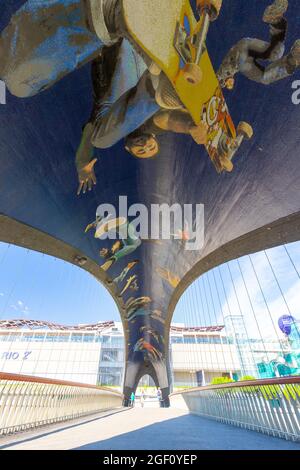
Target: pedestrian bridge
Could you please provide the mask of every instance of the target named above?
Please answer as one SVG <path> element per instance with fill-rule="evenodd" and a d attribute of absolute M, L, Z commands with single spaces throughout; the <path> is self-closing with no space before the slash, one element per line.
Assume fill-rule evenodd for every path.
<path fill-rule="evenodd" d="M 147 397 L 143 407 L 138 397 L 134 407 L 122 407 L 123 395 L 107 388 L 8 374 L 0 374 L 0 448 L 18 450 L 65 450 L 69 449 L 90 450 L 161 450 L 189 450 L 288 449 L 300 449 L 300 378 L 262 380 L 254 382 L 203 387 L 177 393 L 170 395 L 170 408 L 162 408 L 156 398 Z"/>
<path fill-rule="evenodd" d="M 146 408 L 141 408 L 138 403 L 134 409 L 120 409 L 93 416 L 70 423 L 49 426 L 38 431 L 31 432 L 3 439 L 1 448 L 15 450 L 66 450 L 70 449 L 85 450 L 164 450 L 217 450 L 221 449 L 232 450 L 248 449 L 269 450 L 292 450 L 300 448 L 299 444 L 272 437 L 220 423 L 204 418 L 190 414 L 186 411 L 175 408 L 148 407 L 146 402 Z"/>

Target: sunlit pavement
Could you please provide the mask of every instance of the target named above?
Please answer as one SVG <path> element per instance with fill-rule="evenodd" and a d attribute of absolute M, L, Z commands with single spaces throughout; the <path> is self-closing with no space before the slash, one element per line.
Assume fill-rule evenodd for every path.
<path fill-rule="evenodd" d="M 103 415 L 87 417 L 80 421 L 65 423 L 60 426 L 51 427 L 28 434 L 24 434 L 2 440 L 2 448 L 14 450 L 61 450 L 68 449 L 91 450 L 136 450 L 140 449 L 151 450 L 187 450 L 224 449 L 228 450 L 249 449 L 284 449 L 288 450 L 296 449 L 300 450 L 300 445 L 280 439 L 268 437 L 262 434 L 230 426 L 189 414 L 185 411 L 172 408 L 159 408 L 157 401 L 146 401 L 143 409 L 137 402 L 135 407 L 110 413 Z"/>

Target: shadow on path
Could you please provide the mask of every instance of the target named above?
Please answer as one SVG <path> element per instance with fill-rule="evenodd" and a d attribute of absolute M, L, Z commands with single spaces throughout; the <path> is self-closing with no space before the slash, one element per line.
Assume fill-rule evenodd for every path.
<path fill-rule="evenodd" d="M 300 450 L 300 444 L 295 443 L 281 439 L 268 436 L 254 431 L 250 431 L 220 423 L 194 415 L 185 415 L 180 417 L 163 421 L 158 423 L 143 427 L 137 430 L 118 435 L 112 438 L 98 441 L 76 448 L 78 450 L 164 450 L 249 450 Z"/>
<path fill-rule="evenodd" d="M 99 421 L 114 415 L 125 412 L 130 410 L 130 408 L 123 408 L 119 410 L 113 410 L 106 412 L 101 412 L 104 414 L 100 416 L 92 417 L 87 416 L 80 418 L 75 418 L 74 420 L 70 420 L 67 425 L 67 423 L 55 423 L 35 428 L 37 429 L 21 431 L 20 432 L 3 438 L 4 444 L 0 446 L 0 451 L 11 446 L 25 443 L 40 439 L 45 437 L 54 435 L 59 432 L 66 431 L 76 428 L 85 424 L 94 423 L 95 421 Z"/>

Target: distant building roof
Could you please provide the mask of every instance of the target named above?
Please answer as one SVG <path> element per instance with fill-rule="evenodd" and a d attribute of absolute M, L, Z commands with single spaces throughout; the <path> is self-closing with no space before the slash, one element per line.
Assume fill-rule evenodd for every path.
<path fill-rule="evenodd" d="M 99 323 L 73 325 L 69 326 L 41 320 L 19 319 L 11 319 L 9 320 L 0 320 L 0 329 L 20 329 L 27 328 L 33 330 L 38 329 L 61 330 L 72 330 L 101 331 L 112 328 L 117 324 L 113 321 L 97 322 Z M 171 333 L 206 333 L 219 332 L 223 330 L 225 326 L 221 325 L 220 326 L 190 327 L 181 326 L 177 325 L 171 325 Z"/>
<path fill-rule="evenodd" d="M 196 327 L 180 327 L 171 325 L 171 332 L 184 333 L 188 332 L 192 333 L 196 333 L 215 332 L 219 332 L 223 330 L 224 329 L 224 325 L 214 326 L 210 326 L 200 327 L 202 326 Z"/>
<path fill-rule="evenodd" d="M 94 324 L 84 324 L 68 326 L 41 320 L 19 319 L 13 319 L 11 320 L 0 320 L 0 329 L 17 329 L 28 328 L 32 330 L 37 329 L 62 330 L 80 330 L 97 331 L 101 331 L 105 329 L 110 328 L 114 326 L 114 321 L 99 322 Z"/>

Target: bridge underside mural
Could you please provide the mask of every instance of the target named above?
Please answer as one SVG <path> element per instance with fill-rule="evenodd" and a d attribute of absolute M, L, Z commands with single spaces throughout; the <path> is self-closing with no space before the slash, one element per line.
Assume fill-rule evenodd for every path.
<path fill-rule="evenodd" d="M 174 306 L 180 294 L 196 275 L 218 263 L 247 252 L 299 238 L 300 185 L 299 140 L 300 96 L 299 92 L 300 34 L 295 4 L 286 0 L 267 1 L 219 0 L 138 0 L 3 0 L 0 15 L 0 78 L 3 83 L 0 110 L 0 206 L 2 239 L 53 253 L 55 242 L 60 256 L 89 270 L 105 284 L 118 303 L 126 334 L 127 356 L 124 392 L 128 398 L 143 374 L 150 373 L 166 400 L 171 386 L 168 359 L 168 330 Z M 173 214 L 169 228 L 159 224 L 162 212 L 167 220 L 169 212 Z"/>

